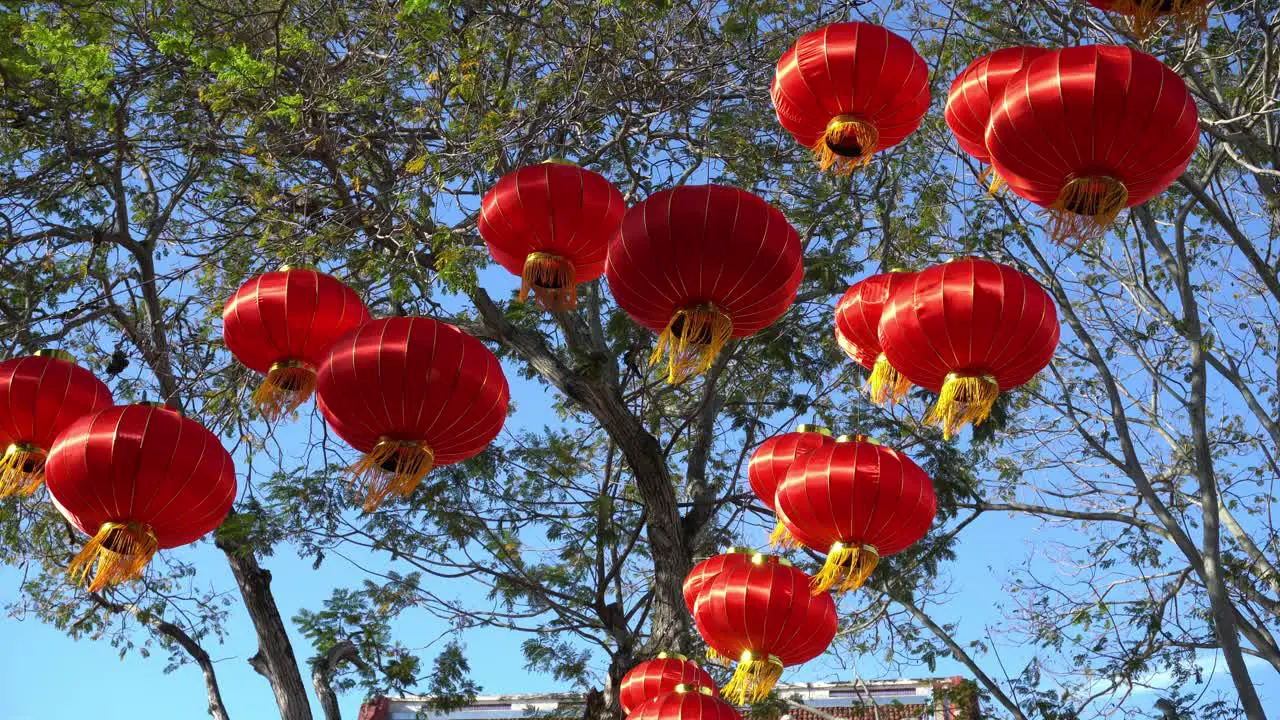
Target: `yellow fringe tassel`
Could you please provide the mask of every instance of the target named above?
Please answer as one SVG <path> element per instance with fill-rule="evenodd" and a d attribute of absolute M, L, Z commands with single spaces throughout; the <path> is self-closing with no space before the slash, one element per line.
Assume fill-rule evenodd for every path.
<path fill-rule="evenodd" d="M 22 443 L 9 444 L 0 461 L 0 498 L 16 495 L 30 496 L 40 487 L 44 480 L 45 451 L 33 445 Z"/>
<path fill-rule="evenodd" d="M 74 558 L 68 568 L 68 573 L 77 584 L 84 583 L 87 576 L 93 575 L 87 586 L 91 592 L 97 592 L 109 586 L 137 579 L 156 552 L 158 546 L 156 537 L 150 526 L 142 523 L 127 523 L 107 522 L 102 524 L 97 533 Z"/>
<path fill-rule="evenodd" d="M 697 306 L 678 310 L 659 338 L 649 362 L 651 366 L 659 362 L 664 355 L 669 355 L 668 382 L 674 384 L 709 369 L 718 354 L 732 337 L 733 325 L 729 317 L 709 303 Z"/>
<path fill-rule="evenodd" d="M 911 382 L 890 364 L 885 354 L 881 353 L 877 358 L 872 370 L 868 383 L 871 399 L 877 404 L 895 404 L 905 398 L 912 386 Z"/>
<path fill-rule="evenodd" d="M 769 546 L 784 550 L 793 549 L 799 547 L 799 543 L 780 520 L 778 522 L 769 537 Z"/>
<path fill-rule="evenodd" d="M 531 291 L 540 306 L 547 311 L 564 311 L 577 309 L 577 297 L 574 264 L 569 260 L 550 253 L 534 252 L 527 255 L 522 274 L 522 284 L 517 298 L 519 302 L 525 302 Z"/>
<path fill-rule="evenodd" d="M 731 660 L 718 652 L 709 646 L 706 647 L 706 658 L 707 662 L 727 667 L 731 665 Z"/>
<path fill-rule="evenodd" d="M 878 128 L 852 115 L 838 115 L 830 121 L 823 136 L 812 148 L 822 170 L 831 170 L 838 174 L 846 175 L 868 164 L 877 147 L 879 140 Z"/>
<path fill-rule="evenodd" d="M 1050 209 L 1049 233 L 1054 242 L 1065 243 L 1073 237 L 1079 241 L 1077 245 L 1096 238 L 1101 238 L 1115 221 L 1119 213 L 1125 208 L 1128 198 L 1127 188 L 1120 181 L 1104 176 L 1073 178 L 1061 190 L 1057 199 Z"/>
<path fill-rule="evenodd" d="M 988 194 L 993 196 L 998 194 L 1005 188 L 1006 184 L 1002 177 L 995 170 L 994 165 L 988 165 L 979 178 L 979 184 L 986 185 Z"/>
<path fill-rule="evenodd" d="M 275 422 L 295 411 L 313 395 L 317 384 L 317 375 L 315 369 L 300 361 L 284 360 L 273 364 L 265 378 L 252 395 L 252 401 L 262 416 L 269 422 Z"/>
<path fill-rule="evenodd" d="M 999 387 L 995 379 L 989 375 L 975 376 L 966 376 L 951 372 L 945 380 L 938 399 L 926 418 L 924 422 L 941 426 L 946 440 L 966 424 L 980 425 L 988 416 L 999 394 Z"/>
<path fill-rule="evenodd" d="M 877 566 L 879 561 L 878 550 L 872 546 L 847 546 L 842 543 L 835 543 L 829 551 L 822 569 L 811 580 L 811 591 L 814 596 L 829 591 L 840 593 L 857 589 L 862 586 Z"/>
<path fill-rule="evenodd" d="M 373 512 L 390 494 L 405 498 L 412 493 L 432 468 L 434 463 L 434 452 L 422 443 L 398 441 L 382 438 L 374 449 L 348 468 L 349 480 L 363 495 L 362 508 L 367 512 Z"/>
<path fill-rule="evenodd" d="M 1200 31 L 1206 30 L 1210 3 L 1204 0 L 1123 0 L 1114 4 L 1112 11 L 1126 17 L 1126 24 L 1134 36 L 1140 39 L 1146 39 L 1150 34 L 1158 19 L 1163 16 L 1170 16 L 1181 30 L 1194 28 Z"/>
<path fill-rule="evenodd" d="M 773 655 L 758 660 L 750 651 L 746 651 L 740 660 L 730 681 L 722 689 L 722 696 L 740 706 L 753 704 L 765 700 L 782 675 L 784 667 L 780 659 Z"/>

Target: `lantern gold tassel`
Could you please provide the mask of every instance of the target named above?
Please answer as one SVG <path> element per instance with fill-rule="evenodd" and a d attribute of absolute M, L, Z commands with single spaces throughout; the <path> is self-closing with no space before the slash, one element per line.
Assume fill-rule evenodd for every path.
<path fill-rule="evenodd" d="M 1065 243 L 1073 237 L 1081 243 L 1101 237 L 1114 223 L 1119 213 L 1125 208 L 1128 198 L 1127 189 L 1123 183 L 1113 178 L 1104 176 L 1077 177 L 1067 182 L 1050 208 L 1049 233 L 1054 242 Z"/>
<path fill-rule="evenodd" d="M 16 495 L 28 496 L 34 493 L 44 481 L 45 452 L 37 446 L 21 443 L 9 444 L 0 461 L 0 498 Z"/>
<path fill-rule="evenodd" d="M 315 369 L 306 363 L 294 360 L 283 360 L 273 364 L 265 378 L 252 395 L 252 401 L 265 420 L 275 422 L 292 413 L 311 397 L 317 386 L 317 375 Z"/>
<path fill-rule="evenodd" d="M 905 398 L 911 387 L 911 382 L 891 365 L 885 354 L 881 352 L 875 362 L 868 383 L 871 399 L 877 404 L 895 404 Z"/>
<path fill-rule="evenodd" d="M 770 546 L 779 549 L 792 549 L 799 546 L 798 542 L 781 521 L 778 521 L 774 529 L 768 538 Z"/>
<path fill-rule="evenodd" d="M 1207 27 L 1209 1 L 1203 0 L 1121 0 L 1112 6 L 1112 11 L 1126 16 L 1128 28 L 1136 38 L 1144 39 L 1149 36 L 1158 18 L 1165 15 L 1172 16 L 1180 28 L 1196 28 L 1203 32 Z"/>
<path fill-rule="evenodd" d="M 731 660 L 718 652 L 709 646 L 706 649 L 706 662 L 727 667 L 731 665 Z"/>
<path fill-rule="evenodd" d="M 784 667 L 779 657 L 770 654 L 763 658 L 756 657 L 751 651 L 745 651 L 742 655 L 731 679 L 722 690 L 723 696 L 740 706 L 753 704 L 765 700 L 782 675 Z"/>
<path fill-rule="evenodd" d="M 434 466 L 434 452 L 422 443 L 382 438 L 374 448 L 348 469 L 351 484 L 357 487 L 364 496 L 361 507 L 367 512 L 373 512 L 388 496 L 408 497 Z"/>
<path fill-rule="evenodd" d="M 999 387 L 994 377 L 987 375 L 963 375 L 954 372 L 947 375 L 940 392 L 938 399 L 926 418 L 925 423 L 940 425 L 947 439 L 965 424 L 980 425 L 989 415 L 999 394 Z"/>
<path fill-rule="evenodd" d="M 835 117 L 829 122 L 823 136 L 812 148 L 821 169 L 825 171 L 829 169 L 838 174 L 850 174 L 855 170 L 868 164 L 878 145 L 879 139 L 878 129 L 873 125 L 862 120 L 853 115 L 843 114 Z"/>
<path fill-rule="evenodd" d="M 540 306 L 548 311 L 564 311 L 577 309 L 577 290 L 575 278 L 575 268 L 572 262 L 565 258 L 550 253 L 534 252 L 527 255 L 522 274 L 522 283 L 518 297 L 519 302 L 525 302 L 531 291 Z"/>
<path fill-rule="evenodd" d="M 74 558 L 68 568 L 68 573 L 76 583 L 84 583 L 87 576 L 92 575 L 87 586 L 89 591 L 97 592 L 109 586 L 137 579 L 158 549 L 157 539 L 151 527 L 143 523 L 104 522 L 96 534 Z"/>
<path fill-rule="evenodd" d="M 811 580 L 811 591 L 814 596 L 830 590 L 838 593 L 854 590 L 862 586 L 877 566 L 879 561 L 878 549 L 871 545 L 851 546 L 836 542 L 830 549 L 822 569 Z"/>
<path fill-rule="evenodd" d="M 654 365 L 665 355 L 669 355 L 668 382 L 673 384 L 710 369 L 716 357 L 732 337 L 733 327 L 732 320 L 713 305 L 709 303 L 677 310 L 667 327 L 660 336 L 650 359 L 650 366 Z"/>
<path fill-rule="evenodd" d="M 988 194 L 993 196 L 998 194 L 1005 188 L 1006 184 L 1002 177 L 995 170 L 994 165 L 988 165 L 979 178 L 979 183 L 986 185 Z"/>

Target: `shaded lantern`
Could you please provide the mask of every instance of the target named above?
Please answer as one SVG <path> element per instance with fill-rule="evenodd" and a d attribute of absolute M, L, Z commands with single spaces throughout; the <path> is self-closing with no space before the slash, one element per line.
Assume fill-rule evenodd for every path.
<path fill-rule="evenodd" d="M 1178 28 L 1195 28 L 1202 31 L 1207 27 L 1210 0 L 1086 0 L 1089 4 L 1098 9 L 1126 16 L 1135 36 L 1141 39 L 1148 37 L 1158 18 L 1171 17 Z"/>
<path fill-rule="evenodd" d="M 111 407 L 79 418 L 58 436 L 47 459 L 47 486 L 54 505 L 71 524 L 91 538 L 70 564 L 69 571 L 78 583 L 87 580 L 90 591 L 138 578 L 157 550 L 189 545 L 215 529 L 230 511 L 238 489 L 232 457 L 213 433 L 176 410 L 155 402 Z"/>
<path fill-rule="evenodd" d="M 628 210 L 610 248 L 606 273 L 609 286 L 619 306 L 639 324 L 660 334 L 649 364 L 655 364 L 665 355 L 669 356 L 668 381 L 673 383 L 709 369 L 718 353 L 731 338 L 745 338 L 771 325 L 791 306 L 803 274 L 800 237 L 781 212 L 751 193 L 722 185 L 683 186 L 658 192 Z"/>
<path fill-rule="evenodd" d="M 911 272 L 891 271 L 868 277 L 852 285 L 841 298 L 835 309 L 835 330 L 838 341 L 842 338 L 854 351 L 845 351 L 851 358 L 870 371 L 868 385 L 872 399 L 877 403 L 894 403 L 905 397 L 912 384 L 891 365 L 881 348 L 878 331 L 881 313 L 891 293 L 911 278 Z"/>
<path fill-rule="evenodd" d="M 952 83 L 944 111 L 944 118 L 962 150 L 982 164 L 990 164 L 990 157 L 986 147 L 986 131 L 994 104 L 1002 98 L 1008 82 L 1033 59 L 1051 51 L 1044 48 L 1029 46 L 1017 46 L 997 50 L 976 59 L 963 70 Z M 991 175 L 990 191 L 996 192 L 1004 182 L 988 167 L 983 176 Z"/>
<path fill-rule="evenodd" d="M 483 451 L 499 433 L 506 419 L 509 397 L 507 382 L 497 358 L 481 342 L 452 325 L 424 317 L 395 317 L 375 320 L 337 340 L 318 374 L 317 404 L 325 420 L 338 436 L 364 456 L 348 469 L 351 481 L 364 493 L 363 508 L 371 513 L 388 495 L 409 496 L 432 468 L 462 462 Z"/>
<path fill-rule="evenodd" d="M 1099 45 L 1074 47 L 1044 54 L 1030 61 L 1007 85 L 1003 96 L 993 108 L 985 140 L 994 170 L 1015 194 L 1050 211 L 1049 233 L 1056 240 L 1097 238 L 1107 230 L 1121 210 L 1144 203 L 1164 191 L 1182 174 L 1192 158 L 1199 139 L 1197 106 L 1181 77 L 1150 55 L 1121 46 Z"/>
<path fill-rule="evenodd" d="M 757 554 L 754 550 L 740 547 L 728 547 L 725 552 L 702 560 L 694 565 L 684 581 L 682 587 L 683 598 L 691 615 L 695 610 L 697 600 L 701 597 L 702 591 L 712 579 L 726 568 L 740 564 L 745 565 L 750 563 L 753 556 Z"/>
<path fill-rule="evenodd" d="M 940 395 L 926 421 L 940 425 L 947 438 L 966 423 L 980 424 L 986 418 L 999 394 L 1027 383 L 1052 361 L 1060 333 L 1056 308 L 1050 295 L 1031 277 L 1001 263 L 973 257 L 959 259 L 918 272 L 911 281 L 896 290 L 883 310 L 879 331 L 881 345 L 890 363 L 914 384 Z"/>
<path fill-rule="evenodd" d="M 619 690 L 619 699 L 624 713 L 629 714 L 645 702 L 675 692 L 680 688 L 688 690 L 706 689 L 713 697 L 718 697 L 719 691 L 710 675 L 698 665 L 681 654 L 662 652 L 652 659 L 639 663 L 623 676 Z"/>
<path fill-rule="evenodd" d="M 858 436 L 842 436 L 839 441 L 814 451 L 804 463 L 795 464 L 778 487 L 776 501 L 790 533 L 805 546 L 828 555 L 822 570 L 813 578 L 813 592 L 844 591 L 859 588 L 876 567 L 880 559 L 901 552 L 925 536 L 935 516 L 937 504 L 932 482 L 925 472 L 904 454 Z"/>
<path fill-rule="evenodd" d="M 778 61 L 771 94 L 779 122 L 800 144 L 812 149 L 822 168 L 847 173 L 869 162 L 873 154 L 898 144 L 919 127 L 930 103 L 928 67 L 909 41 L 880 26 L 861 22 L 835 23 L 803 35 Z"/>
<path fill-rule="evenodd" d="M 477 227 L 493 258 L 509 272 L 522 278 L 518 300 L 524 302 L 531 291 L 542 308 L 557 311 L 576 308 L 577 285 L 597 279 L 603 274 L 610 240 L 620 225 L 626 206 L 622 194 L 600 174 L 570 164 L 553 161 L 518 169 L 502 177 L 483 199 Z"/>
<path fill-rule="evenodd" d="M 264 418 L 272 422 L 294 411 L 310 398 L 315 389 L 317 369 L 336 340 L 346 333 L 367 323 L 371 316 L 356 292 L 332 276 L 314 270 L 287 267 L 248 280 L 226 302 L 223 313 L 223 338 L 231 353 L 242 365 L 266 376 L 252 395 L 252 401 Z"/>
<path fill-rule="evenodd" d="M 697 629 L 709 646 L 721 656 L 738 660 L 733 677 L 721 691 L 725 698 L 741 706 L 765 699 L 780 677 L 784 668 L 801 664 L 822 655 L 834 638 L 838 626 L 835 605 L 830 593 L 812 594 L 811 578 L 785 560 L 756 555 L 751 563 L 727 568 L 710 581 L 696 607 L 694 618 Z"/>
<path fill-rule="evenodd" d="M 748 467 L 748 479 L 751 487 L 758 499 L 770 509 L 774 511 L 774 499 L 777 487 L 793 464 L 815 450 L 833 442 L 830 430 L 815 425 L 801 424 L 792 432 L 781 433 L 764 440 L 752 454 Z M 770 544 L 777 547 L 788 547 L 792 545 L 791 538 L 783 524 L 779 521 L 770 537 Z"/>
<path fill-rule="evenodd" d="M 0 462 L 0 497 L 15 495 L 32 495 L 44 481 L 46 456 L 57 436 L 80 417 L 110 407 L 113 402 L 109 388 L 89 371 L 78 366 L 70 354 L 56 350 L 39 350 L 32 356 L 13 358 L 0 363 L 0 447 L 5 447 Z"/>
<path fill-rule="evenodd" d="M 713 686 L 680 685 L 670 692 L 656 696 L 636 706 L 627 716 L 627 720 L 743 720 L 736 708 L 717 697 Z"/>

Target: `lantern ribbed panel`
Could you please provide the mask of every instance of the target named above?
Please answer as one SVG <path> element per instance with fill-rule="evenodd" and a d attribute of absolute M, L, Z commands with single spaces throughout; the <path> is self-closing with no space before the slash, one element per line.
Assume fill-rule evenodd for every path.
<path fill-rule="evenodd" d="M 697 694 L 697 688 L 706 688 L 718 697 L 719 691 L 710 675 L 696 663 L 682 657 L 669 656 L 650 659 L 636 665 L 622 679 L 619 691 L 619 699 L 624 713 L 630 714 L 645 702 L 674 692 L 680 684 Z"/>
<path fill-rule="evenodd" d="M 670 692 L 642 703 L 627 715 L 627 720 L 742 720 L 741 716 L 735 708 L 717 697 L 706 695 L 696 691 L 687 692 Z"/>
<path fill-rule="evenodd" d="M 801 458 L 824 446 L 834 444 L 834 440 L 828 435 L 819 432 L 803 431 L 779 433 L 767 439 L 759 445 L 752 455 L 748 467 L 748 479 L 753 491 L 761 502 L 772 510 L 774 506 L 774 498 L 778 484 L 784 479 L 789 468 Z"/>
<path fill-rule="evenodd" d="M 994 104 L 1002 98 L 1008 82 L 1031 60 L 1051 51 L 1044 48 L 1024 46 L 1000 49 L 976 59 L 957 76 L 950 89 L 944 113 L 945 120 L 962 150 L 982 163 L 990 162 L 986 144 L 986 132 Z"/>
<path fill-rule="evenodd" d="M 684 581 L 682 589 L 684 599 L 689 612 L 693 613 L 703 590 L 712 579 L 727 567 L 750 564 L 752 554 L 744 551 L 735 551 L 716 555 L 696 563 Z"/>
<path fill-rule="evenodd" d="M 888 361 L 881 348 L 878 330 L 881 315 L 890 295 L 899 287 L 910 281 L 912 274 L 905 272 L 889 272 L 870 276 L 852 285 L 838 302 L 835 312 L 835 331 L 837 339 L 849 357 L 872 372 L 868 384 L 873 401 L 879 403 L 896 402 L 906 396 L 911 386 Z"/>

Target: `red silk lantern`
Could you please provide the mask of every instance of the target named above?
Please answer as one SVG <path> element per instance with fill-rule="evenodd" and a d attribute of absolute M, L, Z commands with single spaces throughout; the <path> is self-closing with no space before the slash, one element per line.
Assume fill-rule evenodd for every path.
<path fill-rule="evenodd" d="M 106 586 L 138 578 L 156 551 L 190 544 L 217 528 L 232 507 L 237 488 L 233 459 L 214 434 L 176 410 L 157 403 L 111 407 L 79 418 L 60 434 L 47 456 L 47 486 L 55 506 L 72 525 L 92 538 L 70 564 L 69 572 L 80 582 L 93 573 L 87 588 L 96 592 Z"/>
<path fill-rule="evenodd" d="M 936 498 L 930 477 L 909 458 L 895 450 L 856 437 L 846 438 L 812 452 L 804 463 L 795 464 L 777 489 L 777 504 L 790 532 L 804 545 L 828 555 L 823 568 L 814 579 L 813 592 L 844 591 L 860 588 L 881 559 L 904 550 L 926 535 L 936 513 Z"/>
<path fill-rule="evenodd" d="M 800 144 L 813 150 L 823 170 L 833 168 L 845 174 L 869 162 L 874 153 L 899 144 L 919 126 L 930 104 L 928 69 L 924 61 L 907 40 L 877 25 L 860 22 L 836 23 L 803 35 L 778 61 L 771 92 L 779 122 Z"/>
<path fill-rule="evenodd" d="M 693 686 L 685 685 L 667 693 L 652 698 L 642 703 L 627 715 L 627 720 L 742 720 L 741 716 L 735 708 L 717 697 L 712 686 Z"/>
<path fill-rule="evenodd" d="M 624 713 L 628 715 L 645 702 L 677 691 L 678 686 L 693 690 L 700 688 L 707 689 L 713 697 L 718 697 L 719 691 L 710 675 L 698 665 L 683 655 L 663 652 L 652 659 L 639 663 L 624 676 L 620 684 L 619 699 Z"/>
<path fill-rule="evenodd" d="M 868 383 L 873 401 L 877 403 L 895 403 L 906 396 L 912 384 L 890 364 L 880 345 L 878 330 L 881 313 L 891 293 L 910 279 L 911 273 L 892 271 L 871 276 L 851 286 L 838 302 L 835 312 L 836 335 L 857 351 L 849 356 L 871 372 Z"/>
<path fill-rule="evenodd" d="M 574 309 L 577 301 L 577 285 L 599 278 L 604 272 L 609 243 L 621 222 L 626 207 L 621 193 L 601 175 L 573 165 L 555 161 L 520 168 L 502 177 L 483 199 L 477 227 L 493 258 L 509 272 L 523 278 L 518 300 L 524 302 L 531 290 L 542 308 L 556 311 Z"/>
<path fill-rule="evenodd" d="M 682 186 L 659 192 L 629 209 L 610 247 L 606 275 L 615 300 L 633 320 L 661 335 L 649 362 L 654 364 L 669 353 L 668 381 L 673 383 L 710 368 L 717 354 L 731 338 L 745 338 L 776 322 L 793 302 L 803 273 L 800 237 L 780 211 L 748 192 L 725 186 Z"/>
<path fill-rule="evenodd" d="M 838 626 L 835 605 L 830 593 L 811 594 L 811 578 L 785 561 L 756 555 L 750 564 L 730 566 L 714 577 L 706 587 L 694 614 L 697 629 L 710 647 L 722 657 L 739 659 L 732 679 L 722 690 L 724 697 L 740 705 L 762 701 L 780 678 L 784 667 L 802 664 L 822 654 L 834 638 Z"/>
<path fill-rule="evenodd" d="M 1061 333 L 1053 299 L 1033 278 L 1003 264 L 978 258 L 962 258 L 918 272 L 910 282 L 895 291 L 883 311 L 879 331 L 882 348 L 891 364 L 916 385 L 941 395 L 926 421 L 941 425 L 947 438 L 965 423 L 980 424 L 988 415 L 999 393 L 1027 383 L 1052 360 Z"/>
<path fill-rule="evenodd" d="M 985 137 L 993 106 L 1002 98 L 1008 82 L 1033 59 L 1050 51 L 1043 48 L 1027 46 L 1019 46 L 1000 49 L 974 60 L 957 77 L 951 86 L 944 112 L 945 120 L 962 150 L 984 165 L 990 163 Z M 1004 182 L 996 175 L 992 180 L 990 189 L 994 193 Z M 989 167 L 986 173 L 993 173 Z"/>
<path fill-rule="evenodd" d="M 312 396 L 316 385 L 316 371 L 334 342 L 344 334 L 367 323 L 370 317 L 365 305 L 353 290 L 332 276 L 312 270 L 286 267 L 278 271 L 265 273 L 247 281 L 226 302 L 223 314 L 223 334 L 226 345 L 241 364 L 266 376 L 252 396 L 253 403 L 267 420 L 274 421 L 294 411 Z"/>
<path fill-rule="evenodd" d="M 694 613 L 697 601 L 702 596 L 702 591 L 712 579 L 726 568 L 740 564 L 745 565 L 750 563 L 755 552 L 747 548 L 731 547 L 723 553 L 703 560 L 695 564 L 683 583 L 682 590 L 685 603 L 690 613 Z"/>
<path fill-rule="evenodd" d="M 1172 17 L 1179 28 L 1197 28 L 1202 31 L 1207 27 L 1209 0 L 1086 0 L 1090 5 L 1102 10 L 1128 16 L 1134 35 L 1144 40 L 1149 34 L 1156 20 L 1161 17 Z"/>
<path fill-rule="evenodd" d="M 770 510 L 774 510 L 774 499 L 777 487 L 792 465 L 815 450 L 833 442 L 830 431 L 826 428 L 801 423 L 795 431 L 775 435 L 762 442 L 752 454 L 748 467 L 748 479 L 754 493 Z M 787 547 L 792 545 L 791 538 L 780 521 L 770 537 L 770 544 L 777 547 Z"/>
<path fill-rule="evenodd" d="M 44 481 L 46 456 L 57 436 L 78 418 L 112 406 L 112 397 L 108 387 L 87 370 L 77 366 L 70 354 L 55 350 L 40 350 L 32 356 L 15 358 L 0 363 L 0 444 L 5 449 L 0 461 L 0 497 L 33 494 Z"/>
<path fill-rule="evenodd" d="M 432 468 L 464 461 L 480 453 L 497 435 L 505 422 L 509 397 L 508 385 L 497 358 L 478 340 L 451 325 L 424 317 L 395 317 L 373 321 L 339 339 L 319 371 L 317 395 L 319 410 L 335 433 L 365 456 L 348 469 L 352 482 L 365 492 L 364 509 L 371 512 L 389 495 L 408 496 Z"/>
<path fill-rule="evenodd" d="M 1122 46 L 1081 46 L 1046 53 L 1034 59 L 1008 83 L 1003 96 L 994 106 L 985 139 L 994 169 L 1014 193 L 1050 211 L 1050 234 L 1057 240 L 1100 237 L 1124 208 L 1136 206 L 1160 194 L 1182 174 L 1193 156 L 1199 137 L 1198 116 L 1194 100 L 1180 77 L 1154 57 Z"/>

